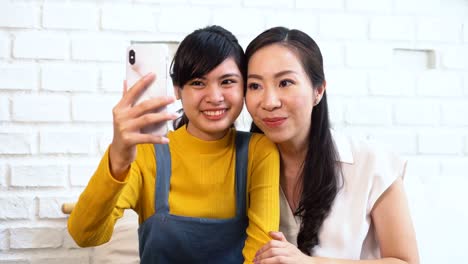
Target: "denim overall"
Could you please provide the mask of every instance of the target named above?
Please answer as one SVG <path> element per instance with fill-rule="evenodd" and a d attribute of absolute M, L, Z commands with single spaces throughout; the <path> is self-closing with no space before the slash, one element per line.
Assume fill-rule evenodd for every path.
<path fill-rule="evenodd" d="M 248 148 L 250 137 L 249 133 L 236 131 L 236 161 L 235 165 L 236 189 L 236 216 L 229 219 L 216 219 L 188 217 L 169 214 L 168 197 L 170 187 L 171 165 L 170 152 L 167 144 L 155 144 L 157 165 L 155 199 L 155 213 L 139 226 L 139 249 L 141 264 L 166 264 L 189 263 L 238 264 L 243 263 L 244 259 L 242 253 L 246 237 L 246 230 L 248 223 L 246 212 L 246 186 L 248 157 Z"/>

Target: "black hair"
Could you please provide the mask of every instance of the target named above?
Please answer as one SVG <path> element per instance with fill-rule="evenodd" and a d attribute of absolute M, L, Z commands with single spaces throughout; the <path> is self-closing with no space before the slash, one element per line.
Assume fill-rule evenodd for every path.
<path fill-rule="evenodd" d="M 246 62 L 244 52 L 237 39 L 232 33 L 220 26 L 213 25 L 200 29 L 196 30 L 184 38 L 177 50 L 171 64 L 170 75 L 174 86 L 182 89 L 186 83 L 195 78 L 199 78 L 205 75 L 215 68 L 225 60 L 229 58 L 233 58 L 241 73 L 243 78 L 245 88 L 246 74 Z M 175 130 L 190 122 L 184 112 L 180 117 L 173 122 Z M 183 112 L 183 108 L 179 111 Z"/>
<path fill-rule="evenodd" d="M 313 254 L 313 247 L 320 243 L 318 235 L 323 222 L 330 212 L 331 207 L 340 187 L 341 181 L 340 167 L 337 163 L 338 154 L 331 135 L 326 90 L 321 100 L 313 109 L 311 116 L 311 128 L 308 136 L 307 153 L 300 172 L 298 184 L 303 184 L 295 188 L 301 187 L 302 191 L 298 207 L 294 214 L 302 219 L 297 239 L 298 248 L 307 255 Z M 298 30 L 281 27 L 276 27 L 265 31 L 255 38 L 248 46 L 246 50 L 247 62 L 255 52 L 264 47 L 275 44 L 281 45 L 288 48 L 296 54 L 314 89 L 319 88 L 325 81 L 322 56 L 319 48 L 313 39 L 303 32 Z M 250 131 L 263 133 L 253 122 Z"/>

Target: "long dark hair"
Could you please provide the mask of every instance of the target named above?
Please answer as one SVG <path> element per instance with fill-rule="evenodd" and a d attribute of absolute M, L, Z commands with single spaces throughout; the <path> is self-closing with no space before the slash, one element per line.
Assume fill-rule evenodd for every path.
<path fill-rule="evenodd" d="M 200 29 L 196 30 L 184 38 L 177 50 L 171 64 L 170 76 L 174 85 L 182 89 L 185 84 L 192 79 L 201 77 L 208 73 L 228 58 L 233 58 L 241 73 L 243 78 L 245 88 L 246 74 L 246 62 L 244 52 L 235 36 L 229 31 L 219 26 L 213 25 Z M 173 122 L 174 129 L 177 129 L 190 122 L 184 112 L 181 116 Z"/>
<path fill-rule="evenodd" d="M 334 200 L 340 187 L 341 179 L 340 168 L 337 164 L 338 156 L 331 134 L 326 91 L 319 104 L 314 107 L 311 116 L 311 128 L 308 137 L 307 153 L 299 177 L 302 184 L 302 191 L 298 207 L 294 214 L 302 219 L 300 230 L 297 239 L 298 248 L 307 255 L 313 254 L 313 247 L 320 243 L 318 235 L 324 220 L 328 215 Z M 282 27 L 275 27 L 264 32 L 255 38 L 248 46 L 246 50 L 247 62 L 255 52 L 264 47 L 274 44 L 285 46 L 295 53 L 300 60 L 303 68 L 311 81 L 313 89 L 320 87 L 325 81 L 322 56 L 319 48 L 315 41 L 306 34 L 298 30 L 292 30 Z M 252 132 L 262 132 L 253 122 L 250 128 Z"/>

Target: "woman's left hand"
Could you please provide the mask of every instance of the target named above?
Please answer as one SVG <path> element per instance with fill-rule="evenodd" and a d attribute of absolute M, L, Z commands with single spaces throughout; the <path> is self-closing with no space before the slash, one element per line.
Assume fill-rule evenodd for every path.
<path fill-rule="evenodd" d="M 315 263 L 312 258 L 308 256 L 303 253 L 294 245 L 288 242 L 282 232 L 269 232 L 270 235 L 273 239 L 262 247 L 261 249 L 257 251 L 256 256 L 254 259 L 254 264 L 284 264 Z"/>

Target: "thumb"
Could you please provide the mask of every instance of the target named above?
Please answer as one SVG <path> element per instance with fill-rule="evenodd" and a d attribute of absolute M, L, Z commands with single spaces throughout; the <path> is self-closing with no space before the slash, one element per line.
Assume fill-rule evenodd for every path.
<path fill-rule="evenodd" d="M 283 233 L 282 232 L 278 232 L 273 231 L 269 232 L 270 237 L 275 240 L 278 240 L 284 242 L 288 242 Z"/>

